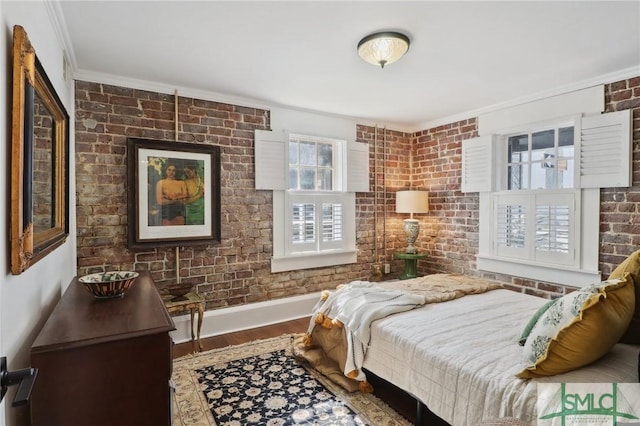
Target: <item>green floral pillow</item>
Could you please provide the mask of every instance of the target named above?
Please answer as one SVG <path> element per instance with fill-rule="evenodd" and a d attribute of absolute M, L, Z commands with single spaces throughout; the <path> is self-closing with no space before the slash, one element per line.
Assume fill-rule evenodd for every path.
<path fill-rule="evenodd" d="M 631 319 L 635 305 L 634 286 L 630 275 L 626 274 L 623 279 L 614 279 L 587 286 L 566 295 L 555 301 L 536 323 L 526 341 L 523 351 L 523 361 L 525 368 L 517 376 L 523 378 L 560 374 L 591 363 L 607 353 L 625 331 Z"/>
<path fill-rule="evenodd" d="M 544 305 L 539 308 L 526 325 L 523 331 L 519 340 L 519 345 L 524 346 L 527 339 L 531 332 L 533 328 L 539 320 L 539 319 L 556 301 L 555 299 L 547 301 Z"/>

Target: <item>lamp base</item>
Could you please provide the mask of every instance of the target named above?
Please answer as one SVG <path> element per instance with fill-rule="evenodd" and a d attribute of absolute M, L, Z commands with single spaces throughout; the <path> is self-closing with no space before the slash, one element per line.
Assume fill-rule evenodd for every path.
<path fill-rule="evenodd" d="M 414 219 L 405 219 L 403 228 L 406 236 L 407 246 L 405 252 L 409 254 L 416 254 L 418 250 L 414 245 L 416 240 L 419 233 L 419 224 L 418 220 Z"/>

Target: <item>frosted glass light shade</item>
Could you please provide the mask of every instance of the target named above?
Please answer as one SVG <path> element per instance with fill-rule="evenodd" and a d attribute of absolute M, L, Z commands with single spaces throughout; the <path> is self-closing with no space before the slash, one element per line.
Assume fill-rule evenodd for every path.
<path fill-rule="evenodd" d="M 385 65 L 395 62 L 403 56 L 408 51 L 410 43 L 408 37 L 403 34 L 396 32 L 378 32 L 370 35 L 362 39 L 358 44 L 358 54 L 365 61 L 374 65 L 380 65 L 383 69 Z"/>
<path fill-rule="evenodd" d="M 429 211 L 428 198 L 428 192 L 419 190 L 408 190 L 404 191 L 396 191 L 396 213 L 426 213 Z"/>

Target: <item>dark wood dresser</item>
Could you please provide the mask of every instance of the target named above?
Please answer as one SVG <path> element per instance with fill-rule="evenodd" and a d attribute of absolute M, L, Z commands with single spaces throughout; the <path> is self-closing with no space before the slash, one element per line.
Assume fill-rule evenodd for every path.
<path fill-rule="evenodd" d="M 53 311 L 31 348 L 31 366 L 39 369 L 31 400 L 31 426 L 72 426 L 81 425 L 94 426 L 105 425 L 112 426 L 141 425 L 158 426 L 171 424 L 171 401 L 170 382 L 172 363 L 172 342 L 169 332 L 176 329 L 148 272 L 142 272 L 123 298 L 99 300 L 84 289 L 81 283 L 74 279 Z"/>

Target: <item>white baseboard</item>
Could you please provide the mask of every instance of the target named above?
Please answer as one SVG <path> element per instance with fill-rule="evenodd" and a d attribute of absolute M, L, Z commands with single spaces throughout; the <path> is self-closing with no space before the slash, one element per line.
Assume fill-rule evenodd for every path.
<path fill-rule="evenodd" d="M 320 292 L 262 302 L 205 311 L 201 331 L 201 338 L 209 337 L 278 323 L 310 316 L 314 306 L 320 298 Z M 190 314 L 172 317 L 177 330 L 170 332 L 175 344 L 191 341 L 190 320 Z M 197 327 L 197 313 L 194 322 L 194 332 Z"/>

